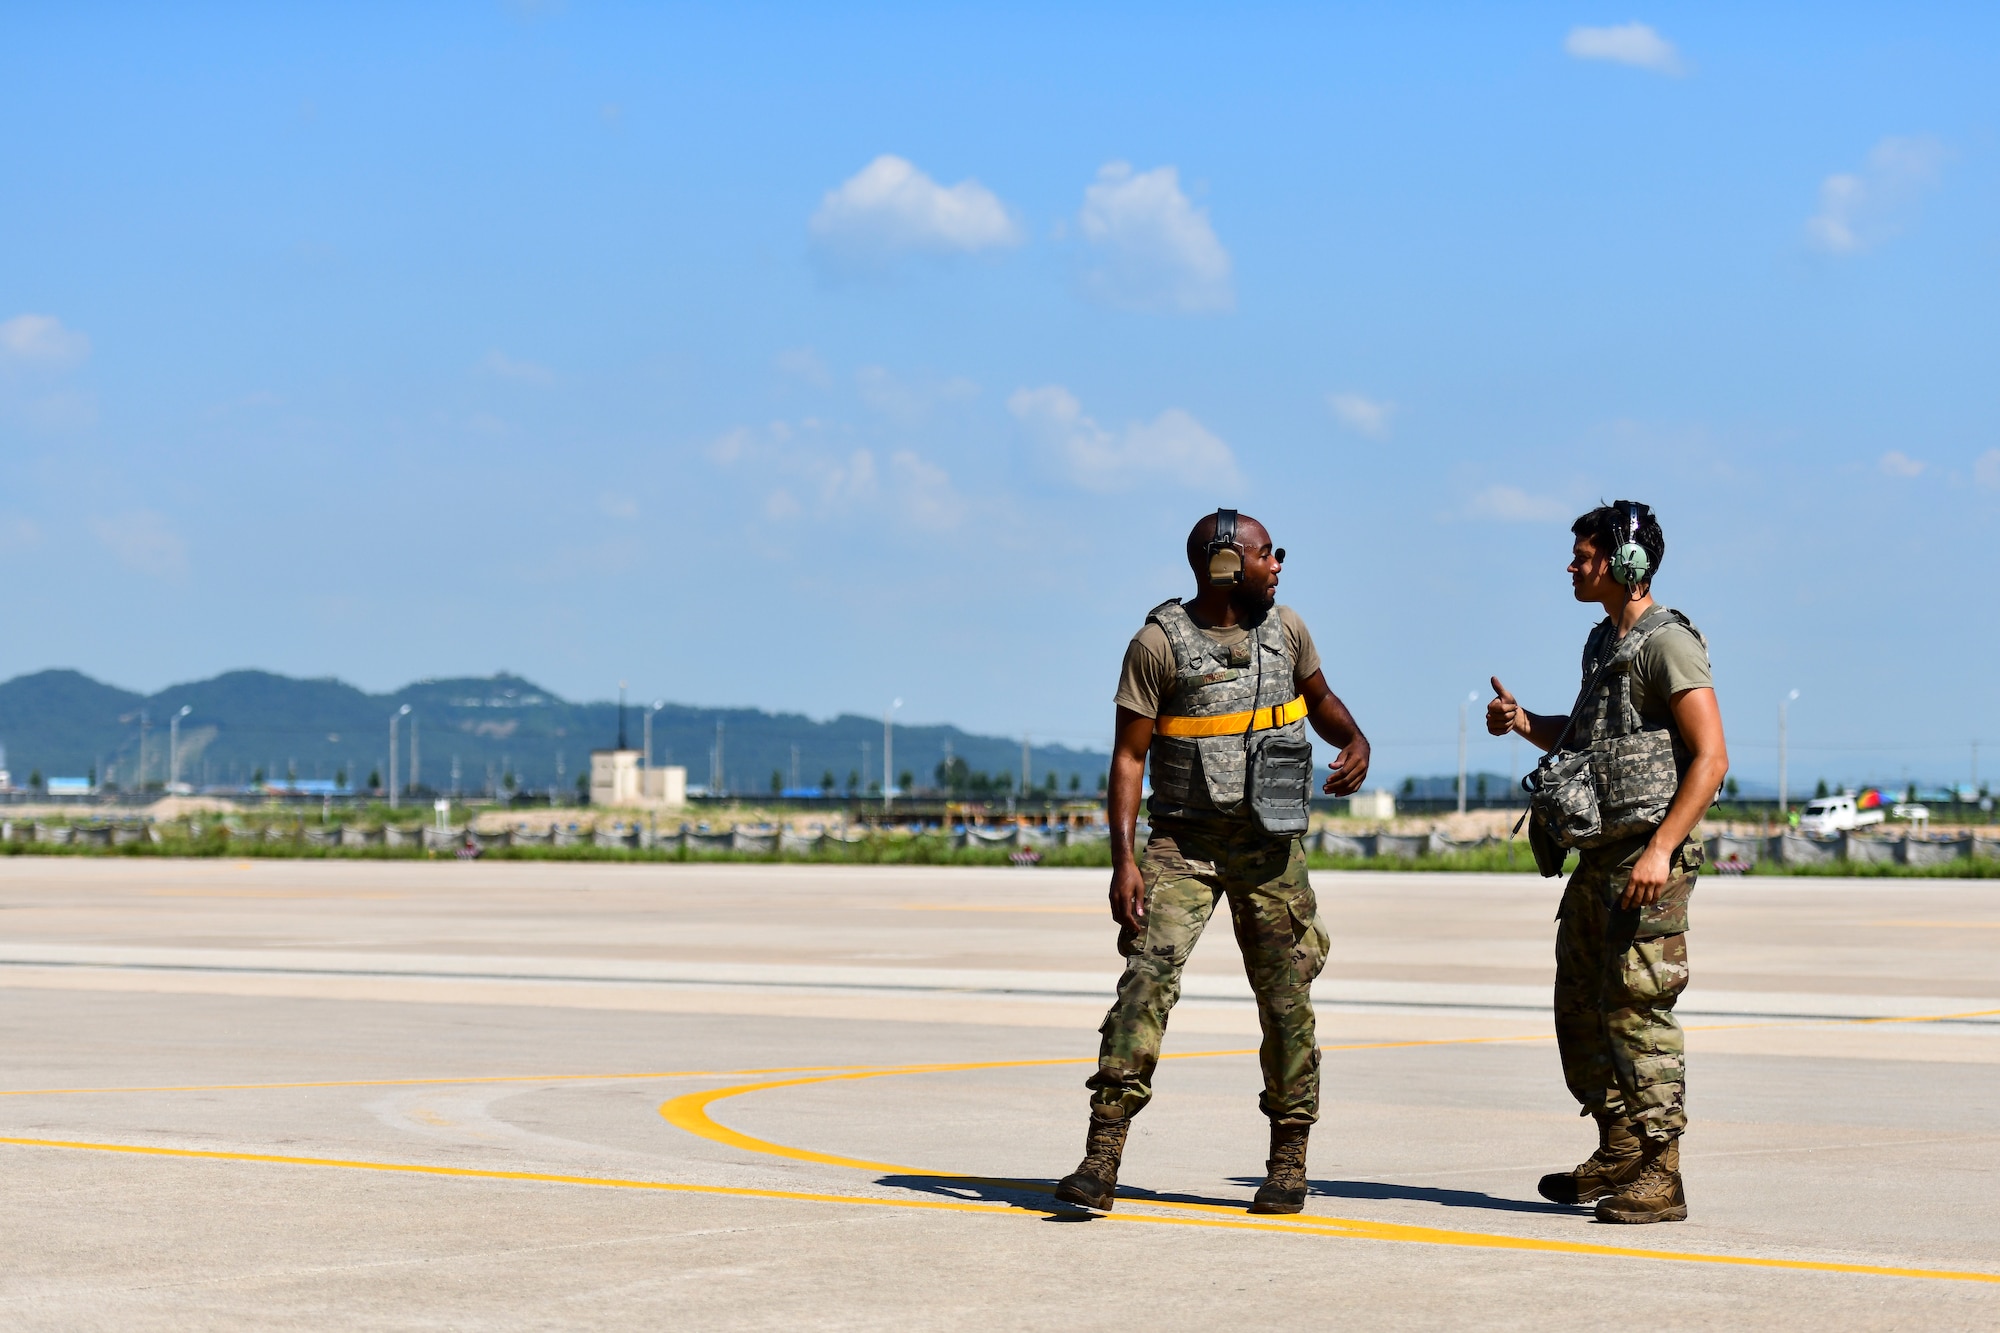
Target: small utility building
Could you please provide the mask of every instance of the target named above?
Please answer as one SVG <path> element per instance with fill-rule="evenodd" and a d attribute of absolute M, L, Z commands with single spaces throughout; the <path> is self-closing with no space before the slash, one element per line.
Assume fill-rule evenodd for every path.
<path fill-rule="evenodd" d="M 594 749 L 590 755 L 590 801 L 593 806 L 662 808 L 684 806 L 687 798 L 687 771 L 683 766 L 650 766 L 643 764 L 643 753 L 635 748 Z"/>

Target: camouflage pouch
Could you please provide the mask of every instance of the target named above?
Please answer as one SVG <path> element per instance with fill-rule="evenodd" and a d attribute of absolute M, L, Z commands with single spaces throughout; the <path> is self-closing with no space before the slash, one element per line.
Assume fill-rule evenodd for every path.
<path fill-rule="evenodd" d="M 1544 879 L 1561 875 L 1566 858 L 1566 850 L 1556 843 L 1539 822 L 1531 817 L 1527 820 L 1528 826 L 1528 843 L 1538 872 Z"/>
<path fill-rule="evenodd" d="M 1309 825 L 1309 807 L 1313 757 L 1310 743 L 1269 733 L 1254 742 L 1247 762 L 1246 789 L 1252 816 L 1265 833 L 1277 836 L 1295 836 L 1306 832 Z"/>
<path fill-rule="evenodd" d="M 1522 783 L 1529 793 L 1532 818 L 1559 847 L 1575 847 L 1596 839 L 1603 830 L 1590 754 L 1583 751 L 1557 750 L 1544 757 Z"/>

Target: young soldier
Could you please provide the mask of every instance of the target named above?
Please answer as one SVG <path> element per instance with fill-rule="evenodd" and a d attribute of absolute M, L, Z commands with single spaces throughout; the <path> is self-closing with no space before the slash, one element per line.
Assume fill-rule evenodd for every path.
<path fill-rule="evenodd" d="M 1684 615 L 1654 603 L 1649 588 L 1665 553 L 1663 532 L 1647 506 L 1622 500 L 1577 518 L 1569 572 L 1577 601 L 1601 604 L 1607 617 L 1591 631 L 1583 653 L 1583 687 L 1569 715 L 1530 714 L 1495 677 L 1486 726 L 1495 736 L 1515 731 L 1554 756 L 1543 767 L 1561 800 L 1535 799 L 1531 832 L 1545 874 L 1558 874 L 1564 847 L 1581 850 L 1558 914 L 1554 1014 L 1559 1053 L 1570 1092 L 1599 1126 L 1599 1150 L 1572 1171 L 1543 1176 L 1539 1193 L 1559 1203 L 1597 1203 L 1599 1221 L 1634 1223 L 1685 1220 L 1687 1212 L 1677 1145 L 1684 1128 L 1684 1039 L 1672 1009 L 1687 980 L 1688 902 L 1703 854 L 1692 832 L 1726 776 L 1728 761 L 1705 640 Z M 1582 776 L 1561 783 L 1573 766 Z"/>
<path fill-rule="evenodd" d="M 1194 526 L 1185 548 L 1199 588 L 1190 604 L 1174 599 L 1154 608 L 1126 651 L 1116 702 L 1116 730 L 1108 799 L 1113 865 L 1109 896 L 1125 970 L 1103 1026 L 1098 1069 L 1090 1078 L 1090 1119 L 1084 1160 L 1056 1189 L 1058 1199 L 1101 1211 L 1113 1206 L 1118 1167 L 1131 1119 L 1148 1103 L 1169 1011 L 1179 996 L 1181 971 L 1219 899 L 1226 897 L 1263 1028 L 1261 1108 L 1272 1124 L 1267 1176 L 1249 1211 L 1295 1214 L 1304 1208 L 1307 1135 L 1317 1115 L 1319 1054 L 1308 988 L 1324 964 L 1329 944 L 1308 879 L 1300 836 L 1305 830 L 1312 767 L 1306 724 L 1340 751 L 1324 790 L 1342 796 L 1359 789 L 1369 767 L 1369 744 L 1324 680 L 1312 638 L 1298 615 L 1274 601 L 1284 556 L 1257 520 L 1221 509 Z M 1135 824 L 1148 757 L 1152 763 L 1151 834 L 1141 861 L 1134 856 Z"/>

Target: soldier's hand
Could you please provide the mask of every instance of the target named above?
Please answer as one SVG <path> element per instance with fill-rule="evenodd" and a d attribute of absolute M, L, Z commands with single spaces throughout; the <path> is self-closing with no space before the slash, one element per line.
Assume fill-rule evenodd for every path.
<path fill-rule="evenodd" d="M 1348 796 L 1359 790 L 1368 773 L 1372 755 L 1371 748 L 1365 737 L 1358 737 L 1344 747 L 1329 765 L 1330 773 L 1323 785 L 1324 793 L 1335 796 Z"/>
<path fill-rule="evenodd" d="M 1128 859 L 1121 864 L 1114 864 L 1109 893 L 1111 913 L 1120 926 L 1136 931 L 1144 929 L 1145 916 L 1145 887 L 1142 875 L 1136 863 Z"/>
<path fill-rule="evenodd" d="M 1669 855 L 1663 850 L 1648 845 L 1635 865 L 1619 903 L 1620 908 L 1631 909 L 1646 906 L 1657 901 L 1664 890 L 1671 872 Z"/>
<path fill-rule="evenodd" d="M 1519 729 L 1524 710 L 1495 675 L 1490 680 L 1496 697 L 1487 704 L 1486 717 L 1486 728 L 1492 736 L 1502 736 Z"/>

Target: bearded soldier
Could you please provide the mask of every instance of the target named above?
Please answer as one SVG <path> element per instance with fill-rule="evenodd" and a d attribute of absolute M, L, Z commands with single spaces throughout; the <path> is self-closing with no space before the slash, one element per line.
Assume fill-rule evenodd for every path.
<path fill-rule="evenodd" d="M 1182 970 L 1217 902 L 1225 897 L 1263 1027 L 1261 1108 L 1272 1126 L 1266 1177 L 1249 1211 L 1294 1214 L 1304 1208 L 1307 1134 L 1317 1117 L 1319 1054 L 1308 988 L 1325 963 L 1329 943 L 1307 876 L 1301 835 L 1306 831 L 1312 760 L 1306 725 L 1339 750 L 1324 790 L 1342 796 L 1358 789 L 1369 769 L 1369 744 L 1322 676 L 1318 654 L 1302 619 L 1275 600 L 1284 555 L 1258 521 L 1225 509 L 1198 522 L 1185 546 L 1199 589 L 1191 603 L 1174 599 L 1154 608 L 1126 651 L 1119 688 L 1108 801 L 1113 867 L 1109 896 L 1125 968 L 1104 1025 L 1097 1070 L 1087 1081 L 1091 1094 L 1085 1158 L 1055 1191 L 1064 1201 L 1102 1211 L 1112 1208 L 1119 1165 L 1131 1119 L 1148 1103 L 1169 1011 L 1179 996 Z M 1148 758 L 1152 763 L 1151 833 L 1141 859 L 1134 852 L 1136 819 Z"/>
<path fill-rule="evenodd" d="M 1599 1128 L 1599 1149 L 1574 1170 L 1543 1176 L 1538 1191 L 1553 1202 L 1596 1203 L 1600 1221 L 1634 1223 L 1684 1220 L 1688 1216 L 1677 1147 L 1686 1123 L 1684 1041 L 1672 1007 L 1688 981 L 1688 906 L 1703 854 L 1693 831 L 1727 774 L 1728 760 L 1705 640 L 1684 614 L 1655 604 L 1649 589 L 1664 556 L 1664 533 L 1647 506 L 1622 500 L 1577 518 L 1569 571 L 1576 600 L 1601 604 L 1607 616 L 1591 631 L 1582 656 L 1583 687 L 1568 715 L 1530 714 L 1495 677 L 1486 726 L 1495 736 L 1514 731 L 1549 753 L 1531 779 L 1530 840 L 1543 875 L 1558 875 L 1567 849 L 1580 851 L 1558 914 L 1553 1019 L 1567 1088 Z"/>

